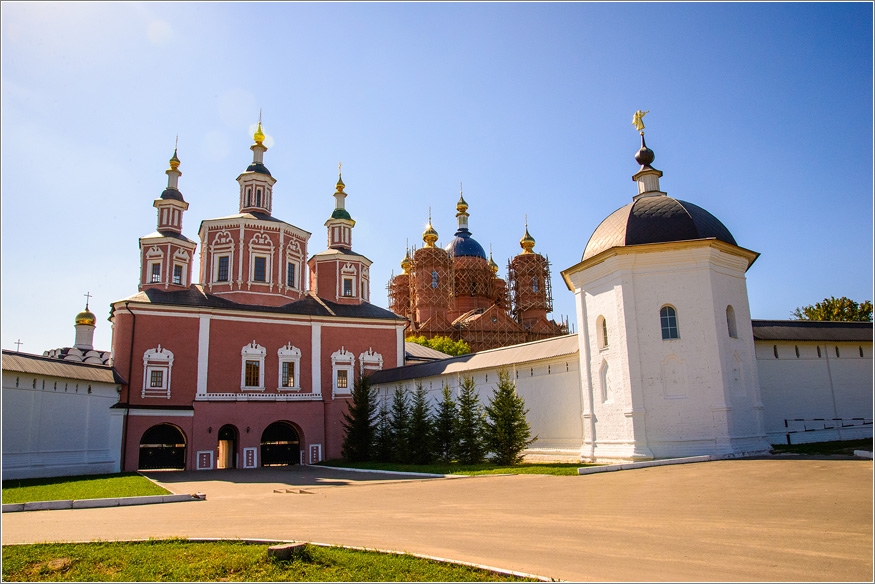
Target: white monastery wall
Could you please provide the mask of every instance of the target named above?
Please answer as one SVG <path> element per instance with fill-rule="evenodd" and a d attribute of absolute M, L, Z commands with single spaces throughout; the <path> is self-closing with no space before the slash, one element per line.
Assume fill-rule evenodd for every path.
<path fill-rule="evenodd" d="M 765 414 L 765 425 L 769 441 L 774 444 L 799 443 L 872 437 L 873 376 L 872 343 L 848 342 L 829 343 L 778 341 L 756 341 L 757 367 Z"/>
<path fill-rule="evenodd" d="M 119 472 L 122 428 L 122 412 L 109 409 L 118 401 L 118 385 L 9 371 L 4 370 L 2 376 L 2 467 L 4 480 L 14 479 L 110 473 Z"/>

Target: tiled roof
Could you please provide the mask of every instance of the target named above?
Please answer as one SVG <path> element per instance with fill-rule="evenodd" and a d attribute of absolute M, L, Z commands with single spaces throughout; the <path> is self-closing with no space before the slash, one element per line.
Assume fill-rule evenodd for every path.
<path fill-rule="evenodd" d="M 109 366 L 62 361 L 57 359 L 12 351 L 2 350 L 2 370 L 32 374 L 114 384 L 125 384 L 124 380 Z"/>
<path fill-rule="evenodd" d="M 406 320 L 388 310 L 368 303 L 358 305 L 334 303 L 323 299 L 317 299 L 308 294 L 300 300 L 279 307 L 242 304 L 234 302 L 215 295 L 205 293 L 202 285 L 192 285 L 186 290 L 171 292 L 154 289 L 149 289 L 120 301 L 176 306 L 211 308 L 252 312 L 265 312 L 283 314 L 329 317 L 333 316 L 351 318 Z"/>
<path fill-rule="evenodd" d="M 784 341 L 817 341 L 848 342 L 873 341 L 873 322 L 820 321 L 802 320 L 752 320 L 753 335 L 755 340 Z"/>
<path fill-rule="evenodd" d="M 374 372 L 371 376 L 371 382 L 375 384 L 397 382 L 401 381 L 476 370 L 510 367 L 516 364 L 575 354 L 579 352 L 577 335 L 573 334 L 517 345 L 488 350 L 443 360 L 400 367 Z"/>

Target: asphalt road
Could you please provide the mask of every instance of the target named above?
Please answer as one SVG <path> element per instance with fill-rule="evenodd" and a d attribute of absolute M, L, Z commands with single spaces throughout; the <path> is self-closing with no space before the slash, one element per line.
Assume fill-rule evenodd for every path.
<path fill-rule="evenodd" d="M 207 501 L 115 508 L 9 513 L 2 516 L 2 544 L 53 541 L 126 540 L 152 537 L 251 538 L 298 540 L 419 553 L 567 580 L 629 581 L 873 581 L 873 464 L 871 460 L 808 459 L 733 460 L 659 467 L 572 477 L 525 475 L 439 479 L 403 478 L 387 475 L 354 473 L 318 467 L 151 474 L 174 493 L 206 492 Z"/>

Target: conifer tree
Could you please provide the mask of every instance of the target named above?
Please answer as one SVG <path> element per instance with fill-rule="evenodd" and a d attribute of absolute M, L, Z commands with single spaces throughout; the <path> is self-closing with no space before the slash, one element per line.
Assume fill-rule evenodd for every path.
<path fill-rule="evenodd" d="M 486 448 L 492 453 L 492 461 L 500 465 L 509 465 L 516 464 L 522 461 L 522 451 L 535 441 L 538 437 L 531 438 L 531 432 L 526 417 L 528 411 L 525 407 L 524 400 L 516 394 L 515 385 L 506 370 L 499 370 L 499 379 L 492 397 L 485 409 L 487 415 L 485 437 Z"/>
<path fill-rule="evenodd" d="M 361 376 L 355 381 L 352 396 L 352 400 L 347 411 L 342 413 L 344 420 L 343 425 L 345 432 L 341 453 L 344 459 L 351 462 L 368 461 L 370 458 L 374 435 L 373 425 L 376 406 L 374 392 L 367 377 Z"/>
<path fill-rule="evenodd" d="M 408 428 L 408 442 L 410 454 L 410 463 L 415 464 L 429 464 L 433 458 L 432 439 L 433 431 L 428 402 L 427 391 L 419 381 L 414 392 Z"/>
<path fill-rule="evenodd" d="M 460 464 L 476 464 L 482 462 L 484 458 L 483 432 L 484 420 L 483 412 L 476 389 L 476 384 L 473 377 L 464 377 L 460 385 L 458 400 L 459 410 L 455 432 L 458 440 L 456 457 Z"/>
<path fill-rule="evenodd" d="M 409 419 L 410 414 L 409 405 L 408 392 L 400 383 L 395 389 L 391 411 L 392 415 L 391 428 L 393 448 L 392 458 L 394 462 L 406 464 L 410 462 L 410 452 L 408 435 Z"/>
<path fill-rule="evenodd" d="M 373 459 L 382 462 L 391 462 L 393 454 L 393 441 L 391 420 L 388 403 L 388 395 L 384 398 L 379 400 L 375 425 L 375 431 L 373 453 Z"/>
<path fill-rule="evenodd" d="M 457 441 L 454 427 L 458 413 L 458 409 L 452 395 L 449 385 L 445 383 L 442 392 L 442 400 L 438 405 L 437 411 L 434 421 L 434 450 L 437 458 L 446 463 L 450 463 L 457 450 Z"/>

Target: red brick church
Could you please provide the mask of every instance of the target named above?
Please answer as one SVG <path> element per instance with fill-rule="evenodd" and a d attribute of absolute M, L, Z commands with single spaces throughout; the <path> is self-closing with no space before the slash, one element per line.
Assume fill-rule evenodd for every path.
<path fill-rule="evenodd" d="M 117 407 L 124 410 L 122 470 L 167 468 L 186 469 L 242 468 L 315 462 L 340 456 L 343 436 L 342 413 L 347 408 L 355 378 L 368 371 L 403 366 L 405 318 L 370 303 L 369 259 L 352 249 L 353 220 L 345 207 L 345 186 L 340 176 L 336 185 L 334 209 L 327 221 L 328 249 L 308 256 L 309 232 L 271 215 L 276 180 L 264 164 L 264 136 L 260 121 L 254 138 L 252 162 L 239 177 L 238 213 L 200 222 L 199 274 L 196 281 L 191 266 L 199 243 L 182 236 L 182 219 L 189 206 L 179 189 L 180 163 L 175 150 L 170 162 L 167 187 L 153 203 L 157 211 L 157 231 L 139 239 L 141 263 L 138 294 L 111 304 L 114 367 L 125 381 Z"/>

